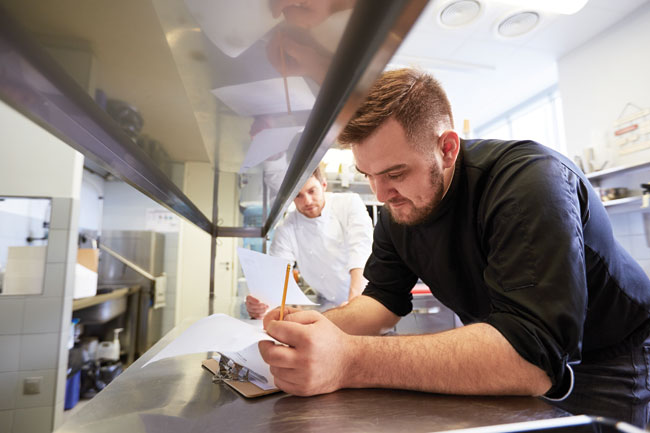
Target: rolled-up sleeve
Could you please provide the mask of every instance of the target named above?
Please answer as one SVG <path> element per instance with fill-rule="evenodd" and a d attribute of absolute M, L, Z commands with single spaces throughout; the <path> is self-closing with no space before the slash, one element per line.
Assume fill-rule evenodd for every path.
<path fill-rule="evenodd" d="M 382 215 L 374 230 L 372 252 L 364 270 L 364 276 L 368 282 L 363 294 L 376 300 L 398 316 L 406 316 L 412 309 L 412 296 L 410 292 L 418 278 L 405 264 L 395 249 L 386 226 L 388 218 Z"/>
<path fill-rule="evenodd" d="M 491 312 L 485 321 L 496 328 L 523 358 L 544 370 L 552 380 L 553 385 L 547 396 L 553 398 L 567 396 L 573 380 L 569 363 L 579 361 L 587 302 L 587 291 L 582 220 L 587 217 L 586 206 L 581 205 L 581 197 L 585 196 L 584 185 L 573 171 L 553 157 L 542 156 L 523 163 L 517 162 L 503 169 L 491 182 L 490 191 L 483 214 L 487 259 L 487 265 L 484 271 L 484 280 L 490 292 Z"/>

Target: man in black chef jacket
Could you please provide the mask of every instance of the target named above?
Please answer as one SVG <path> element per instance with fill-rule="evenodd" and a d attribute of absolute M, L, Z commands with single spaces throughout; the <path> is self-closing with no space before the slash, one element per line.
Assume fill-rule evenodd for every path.
<path fill-rule="evenodd" d="M 363 274 L 370 281 L 362 295 L 343 307 L 324 313 L 293 310 L 279 323 L 277 310 L 268 314 L 264 322 L 268 333 L 289 346 L 260 342 L 260 350 L 281 389 L 300 396 L 327 393 L 341 388 L 382 387 L 459 394 L 541 396 L 572 413 L 606 416 L 644 426 L 647 422 L 650 397 L 647 356 L 650 342 L 650 281 L 640 267 L 614 239 L 608 216 L 585 176 L 565 157 L 533 141 L 461 140 L 453 130 L 451 107 L 441 86 L 431 77 L 419 71 L 404 69 L 385 73 L 373 86 L 367 99 L 338 139 L 351 146 L 358 170 L 366 175 L 376 197 L 386 204 L 374 232 L 373 250 Z M 440 333 L 414 336 L 378 336 L 412 310 L 410 290 L 420 277 L 436 298 L 457 313 L 466 326 Z"/>

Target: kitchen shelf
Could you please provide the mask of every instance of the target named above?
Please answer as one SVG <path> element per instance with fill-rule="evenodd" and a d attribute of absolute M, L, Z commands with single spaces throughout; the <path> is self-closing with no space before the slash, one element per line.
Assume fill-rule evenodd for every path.
<path fill-rule="evenodd" d="M 117 289 L 109 293 L 102 294 L 78 299 L 73 300 L 73 311 L 79 310 L 103 303 L 110 300 L 119 298 L 127 296 L 135 293 L 140 290 L 140 286 L 133 286 L 135 287 Z"/>
<path fill-rule="evenodd" d="M 625 172 L 633 170 L 646 168 L 650 168 L 650 161 L 644 162 L 622 166 L 614 167 L 607 169 L 597 171 L 586 174 L 586 177 L 590 180 L 594 180 L 613 175 L 621 174 Z"/>
<path fill-rule="evenodd" d="M 638 202 L 640 204 L 642 201 L 642 196 L 632 196 L 630 197 L 626 197 L 612 200 L 604 201 L 603 204 L 606 207 L 618 206 L 621 205 L 630 204 Z"/>

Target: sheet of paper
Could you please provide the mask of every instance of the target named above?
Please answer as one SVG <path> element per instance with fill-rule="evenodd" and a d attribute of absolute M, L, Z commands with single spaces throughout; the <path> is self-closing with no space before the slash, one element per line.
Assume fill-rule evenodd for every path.
<path fill-rule="evenodd" d="M 214 351 L 215 352 L 238 352 L 262 340 L 277 341 L 271 337 L 260 327 L 254 326 L 224 314 L 215 314 L 199 320 L 190 327 L 146 363 L 143 366 L 166 358 L 189 354 Z"/>
<path fill-rule="evenodd" d="M 280 153 L 286 152 L 294 137 L 303 130 L 304 126 L 295 126 L 291 127 L 273 128 L 261 130 L 253 139 L 248 150 L 240 169 L 239 173 L 242 173 L 251 168 L 265 161 L 271 157 Z"/>
<path fill-rule="evenodd" d="M 261 376 L 262 380 L 258 380 L 254 377 L 249 376 L 249 381 L 262 389 L 267 390 L 275 388 L 272 374 L 271 374 L 269 366 L 261 357 L 257 343 L 252 345 L 237 352 L 229 352 L 221 351 L 221 353 L 236 363 L 249 369 L 257 375 Z"/>
<path fill-rule="evenodd" d="M 240 116 L 252 116 L 264 114 L 287 113 L 287 108 L 283 78 L 276 78 L 213 89 L 212 93 Z M 302 77 L 287 77 L 287 85 L 292 111 L 311 110 L 314 104 L 315 97 L 305 81 Z"/>
<path fill-rule="evenodd" d="M 194 18 L 204 34 L 223 52 L 230 57 L 237 57 L 282 20 L 282 16 L 273 18 L 268 2 L 256 0 L 186 0 L 186 4 L 189 11 Z"/>
<path fill-rule="evenodd" d="M 281 304 L 287 265 L 290 261 L 277 257 L 275 257 L 242 248 L 238 248 L 238 257 L 246 279 L 250 294 L 258 299 L 272 308 L 279 306 Z M 311 301 L 307 297 L 300 289 L 290 274 L 288 283 L 286 299 L 286 304 L 301 305 L 317 305 Z"/>

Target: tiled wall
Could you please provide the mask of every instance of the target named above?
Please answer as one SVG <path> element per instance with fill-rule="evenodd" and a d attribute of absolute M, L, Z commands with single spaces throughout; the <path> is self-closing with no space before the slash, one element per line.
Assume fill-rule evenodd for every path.
<path fill-rule="evenodd" d="M 41 296 L 0 296 L 0 432 L 29 433 L 51 432 L 61 421 L 63 410 L 68 351 L 67 344 L 72 305 L 72 285 L 77 242 L 78 200 L 70 198 L 53 198 L 52 203 L 51 229 L 46 263 L 44 291 Z M 23 395 L 23 380 L 28 377 L 42 377 L 41 394 Z"/>
<path fill-rule="evenodd" d="M 644 212 L 637 210 L 627 212 L 612 212 L 609 214 L 615 237 L 618 241 L 637 261 L 642 267 L 649 276 L 650 274 L 650 248 L 646 236 L 646 230 L 644 220 Z"/>

